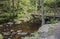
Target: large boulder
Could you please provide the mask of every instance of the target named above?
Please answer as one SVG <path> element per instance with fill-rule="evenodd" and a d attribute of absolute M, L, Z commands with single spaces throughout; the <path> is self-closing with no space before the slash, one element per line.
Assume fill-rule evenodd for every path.
<path fill-rule="evenodd" d="M 39 28 L 38 32 L 38 36 L 35 37 L 35 39 L 60 39 L 60 21 L 59 23 L 53 24 L 49 24 L 43 25 L 43 26 Z"/>

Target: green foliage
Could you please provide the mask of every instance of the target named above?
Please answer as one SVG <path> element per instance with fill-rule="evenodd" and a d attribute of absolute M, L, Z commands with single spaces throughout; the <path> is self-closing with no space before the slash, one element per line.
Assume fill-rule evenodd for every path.
<path fill-rule="evenodd" d="M 14 18 L 20 18 L 25 16 L 23 15 L 28 15 L 30 13 L 34 13 L 35 12 L 36 4 L 36 0 L 15 0 L 14 3 Z M 13 7 L 12 2 L 11 0 L 9 1 L 4 3 L 3 6 L 0 7 L 3 7 L 3 11 L 1 12 L 4 13 L 0 15 L 1 16 L 6 17 L 4 18 L 6 21 L 7 17 L 9 19 L 13 17 L 13 11 L 12 13 L 13 9 L 12 11 Z M 48 13 L 52 14 L 53 16 L 52 12 L 53 14 L 54 12 L 51 8 L 50 10 L 51 7 L 55 8 L 56 5 L 55 4 L 56 2 L 58 6 L 60 6 L 59 3 L 60 5 L 60 0 L 54 1 L 56 0 L 44 0 L 44 5 L 45 3 L 44 9 L 46 13 Z M 39 4 L 40 0 L 38 0 L 38 5 L 39 3 L 38 8 L 38 12 L 40 9 L 40 2 Z M 0 20 L 3 20 L 3 18 L 0 18 Z"/>
<path fill-rule="evenodd" d="M 0 35 L 0 39 L 3 39 L 3 37 L 1 33 Z"/>
<path fill-rule="evenodd" d="M 55 2 L 55 0 L 44 0 L 44 3 L 48 3 L 49 4 Z"/>
<path fill-rule="evenodd" d="M 20 0 L 19 4 L 18 7 L 19 5 L 17 12 L 16 10 L 17 16 L 17 18 L 20 18 L 27 14 L 32 13 L 34 11 L 35 7 L 32 5 L 30 0 Z"/>
<path fill-rule="evenodd" d="M 51 18 L 50 23 L 56 23 L 58 21 L 56 19 L 52 19 Z"/>

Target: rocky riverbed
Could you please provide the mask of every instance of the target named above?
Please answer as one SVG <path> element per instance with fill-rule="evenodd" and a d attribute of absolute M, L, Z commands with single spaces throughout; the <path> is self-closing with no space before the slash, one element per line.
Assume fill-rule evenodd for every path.
<path fill-rule="evenodd" d="M 20 38 L 23 39 L 60 39 L 60 22 L 53 24 L 46 24 L 39 28 L 38 31 L 35 32 L 30 34 L 30 35 L 22 37 Z"/>

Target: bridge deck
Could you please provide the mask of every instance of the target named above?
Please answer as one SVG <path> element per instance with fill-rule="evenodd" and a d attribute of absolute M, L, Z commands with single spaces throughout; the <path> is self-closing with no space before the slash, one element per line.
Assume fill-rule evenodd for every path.
<path fill-rule="evenodd" d="M 53 14 L 55 15 L 51 14 L 44 14 L 44 17 L 59 17 L 60 19 L 60 14 Z M 42 16 L 42 14 L 33 14 L 31 15 L 38 16 Z"/>

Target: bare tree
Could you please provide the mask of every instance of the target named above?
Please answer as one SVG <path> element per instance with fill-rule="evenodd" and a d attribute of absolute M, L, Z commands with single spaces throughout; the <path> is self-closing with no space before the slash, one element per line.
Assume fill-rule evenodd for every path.
<path fill-rule="evenodd" d="M 12 7 L 13 19 L 12 17 L 13 24 L 15 24 L 14 21 L 14 12 L 15 14 L 14 7 L 14 0 L 12 0 Z"/>
<path fill-rule="evenodd" d="M 46 24 L 45 23 L 44 16 L 44 0 L 40 0 L 41 11 L 42 15 L 42 25 Z"/>
<path fill-rule="evenodd" d="M 36 0 L 36 13 L 39 13 L 37 12 L 38 6 L 38 0 Z"/>

